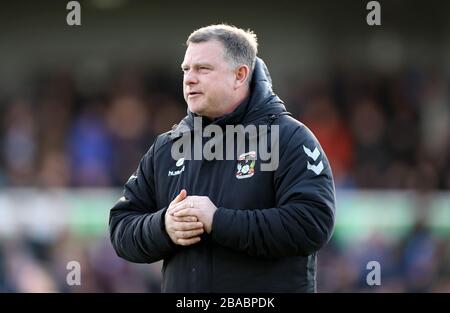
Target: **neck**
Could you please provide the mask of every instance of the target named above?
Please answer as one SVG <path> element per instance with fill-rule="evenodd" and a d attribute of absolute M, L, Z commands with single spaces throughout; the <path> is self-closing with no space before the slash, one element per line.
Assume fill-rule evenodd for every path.
<path fill-rule="evenodd" d="M 250 93 L 250 91 L 249 87 L 248 87 L 239 92 L 239 93 L 236 97 L 234 102 L 233 105 L 230 106 L 226 112 L 224 112 L 224 115 L 232 112 L 248 97 Z"/>

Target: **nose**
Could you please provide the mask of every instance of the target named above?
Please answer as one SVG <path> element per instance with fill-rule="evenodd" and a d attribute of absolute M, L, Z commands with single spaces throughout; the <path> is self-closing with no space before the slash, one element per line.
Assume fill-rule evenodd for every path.
<path fill-rule="evenodd" d="M 195 74 L 192 70 L 189 70 L 185 72 L 184 77 L 184 84 L 186 85 L 190 85 L 195 84 L 199 81 L 198 80 Z"/>

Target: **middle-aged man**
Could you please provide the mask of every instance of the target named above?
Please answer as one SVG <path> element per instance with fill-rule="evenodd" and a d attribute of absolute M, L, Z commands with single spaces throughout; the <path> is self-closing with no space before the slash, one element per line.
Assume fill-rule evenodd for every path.
<path fill-rule="evenodd" d="M 187 49 L 182 64 L 184 97 L 188 106 L 188 115 L 168 132 L 160 135 L 142 159 L 137 170 L 125 185 L 123 196 L 112 209 L 110 215 L 110 234 L 112 243 L 119 256 L 132 262 L 147 263 L 164 260 L 162 270 L 162 292 L 316 292 L 316 253 L 330 238 L 334 227 L 335 193 L 331 168 L 323 150 L 310 130 L 287 113 L 282 101 L 273 93 L 269 73 L 263 61 L 257 57 L 257 39 L 253 32 L 226 25 L 212 25 L 194 31 L 187 40 Z M 232 141 L 240 132 L 230 133 L 228 129 L 238 129 L 239 124 L 250 132 L 252 124 L 258 133 L 244 136 L 245 148 L 229 157 L 206 158 L 204 153 L 229 152 L 240 146 Z M 270 151 L 273 165 L 264 167 L 262 151 Z M 215 132 L 220 133 L 212 146 L 209 140 Z M 183 157 L 173 155 L 182 150 Z M 255 149 L 251 148 L 254 142 L 260 145 Z"/>

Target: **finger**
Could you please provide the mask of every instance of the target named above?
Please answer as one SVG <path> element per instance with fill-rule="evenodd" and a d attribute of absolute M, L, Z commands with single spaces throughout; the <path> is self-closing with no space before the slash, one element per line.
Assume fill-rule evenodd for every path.
<path fill-rule="evenodd" d="M 187 231 L 197 229 L 202 229 L 204 225 L 200 222 L 175 222 L 170 225 L 169 230 L 173 232 L 180 231 Z"/>
<path fill-rule="evenodd" d="M 172 212 L 173 215 L 177 217 L 190 216 L 197 216 L 198 214 L 198 209 L 187 207 L 189 208 L 185 208 L 175 211 L 177 212 Z"/>
<path fill-rule="evenodd" d="M 174 206 L 174 207 L 170 209 L 170 214 L 173 215 L 177 212 L 188 208 L 193 208 L 199 203 L 194 202 L 194 197 L 190 196 L 188 197 L 179 203 Z"/>
<path fill-rule="evenodd" d="M 191 206 L 193 203 L 192 199 L 189 199 L 189 197 L 185 199 L 171 207 L 168 211 L 170 212 L 168 213 L 172 215 L 176 212 L 180 210 L 182 210 L 191 207 Z"/>
<path fill-rule="evenodd" d="M 187 239 L 193 237 L 201 235 L 204 231 L 203 228 L 201 228 L 197 229 L 184 231 L 176 231 L 175 234 L 176 237 L 179 238 Z"/>
<path fill-rule="evenodd" d="M 186 231 L 190 230 L 199 229 L 203 228 L 203 223 L 199 222 L 179 222 L 174 225 L 174 230 L 179 231 Z"/>
<path fill-rule="evenodd" d="M 183 207 L 185 205 L 186 201 L 187 200 L 182 200 L 182 201 L 176 204 L 171 204 L 168 209 L 167 212 L 171 215 L 173 215 L 174 211 L 175 210 L 180 207 Z"/>
<path fill-rule="evenodd" d="M 177 241 L 176 243 L 180 245 L 185 246 L 191 245 L 199 242 L 202 239 L 199 237 L 194 237 L 186 239 L 181 238 L 177 239 Z"/>
<path fill-rule="evenodd" d="M 172 216 L 173 220 L 177 222 L 197 222 L 198 220 L 199 219 L 195 216 L 186 216 L 180 217 Z"/>

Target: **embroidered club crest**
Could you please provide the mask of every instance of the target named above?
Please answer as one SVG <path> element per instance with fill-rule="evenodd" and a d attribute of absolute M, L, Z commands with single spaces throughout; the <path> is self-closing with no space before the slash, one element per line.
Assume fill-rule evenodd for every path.
<path fill-rule="evenodd" d="M 248 178 L 254 175 L 255 170 L 256 156 L 256 152 L 254 151 L 250 151 L 250 152 L 242 154 L 239 156 L 238 160 L 236 176 L 239 179 Z"/>

